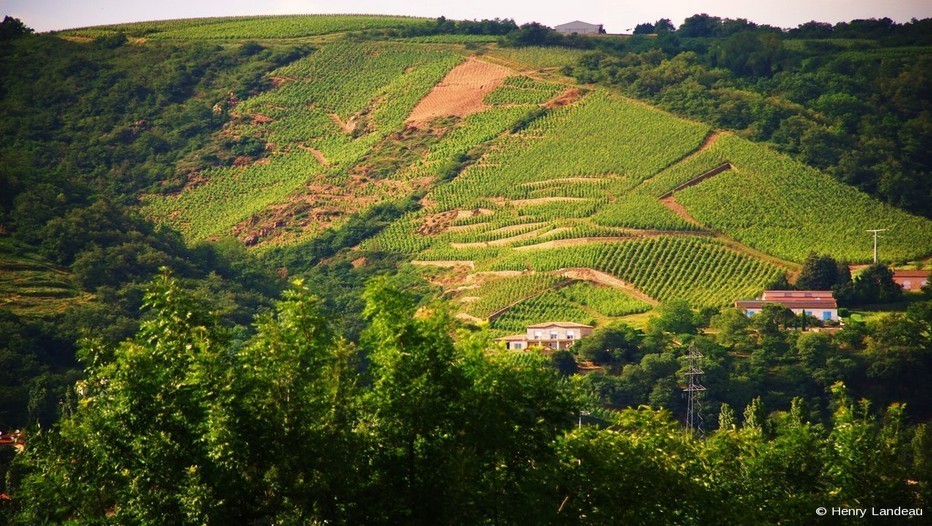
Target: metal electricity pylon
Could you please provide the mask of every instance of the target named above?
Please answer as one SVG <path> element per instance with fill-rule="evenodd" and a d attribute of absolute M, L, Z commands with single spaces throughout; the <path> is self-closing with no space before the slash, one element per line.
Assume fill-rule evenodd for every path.
<path fill-rule="evenodd" d="M 687 359 L 687 385 L 684 391 L 687 396 L 687 404 L 686 427 L 690 431 L 695 430 L 699 437 L 704 437 L 702 407 L 701 398 L 706 389 L 700 382 L 701 378 L 704 373 L 700 366 L 700 362 L 703 356 L 698 350 L 692 342 L 688 348 Z"/>

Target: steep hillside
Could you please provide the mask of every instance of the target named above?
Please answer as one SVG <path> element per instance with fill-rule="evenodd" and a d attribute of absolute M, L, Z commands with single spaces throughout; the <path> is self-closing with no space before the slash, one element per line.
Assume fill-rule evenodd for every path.
<path fill-rule="evenodd" d="M 932 252 L 932 222 L 882 203 L 770 148 L 665 112 L 601 86 L 577 85 L 557 70 L 577 63 L 582 53 L 567 48 L 501 47 L 492 35 L 426 34 L 426 20 L 402 17 L 308 16 L 188 20 L 118 25 L 62 32 L 63 38 L 100 40 L 127 34 L 137 46 L 182 45 L 208 40 L 231 46 L 312 44 L 298 58 L 263 75 L 264 89 L 214 100 L 213 115 L 225 123 L 215 136 L 262 148 L 227 165 L 191 164 L 180 191 L 145 194 L 141 210 L 151 219 L 179 230 L 189 243 L 235 237 L 292 273 L 339 251 L 357 267 L 391 253 L 413 261 L 424 277 L 444 288 L 464 320 L 490 320 L 493 330 L 512 331 L 529 322 L 553 318 L 600 323 L 639 313 L 672 299 L 686 299 L 695 307 L 721 307 L 739 297 L 751 296 L 780 275 L 794 273 L 808 253 L 815 251 L 854 263 L 869 261 L 872 247 L 865 228 L 887 228 L 882 253 L 889 260 L 919 259 Z M 320 239 L 343 243 L 320 253 Z"/>
<path fill-rule="evenodd" d="M 484 43 L 478 53 L 452 37 L 446 40 L 426 37 L 392 42 L 327 42 L 306 58 L 270 73 L 275 88 L 224 108 L 235 118 L 225 133 L 262 138 L 270 155 L 253 164 L 202 172 L 202 181 L 173 196 L 147 198 L 147 213 L 180 229 L 191 240 L 236 236 L 248 244 L 268 248 L 312 239 L 328 228 L 340 228 L 358 211 L 421 194 L 420 208 L 403 216 L 357 247 L 363 252 L 397 252 L 431 265 L 443 264 L 454 270 L 430 272 L 430 277 L 449 290 L 465 320 L 490 319 L 493 329 L 514 330 L 524 323 L 554 317 L 597 323 L 649 309 L 653 303 L 687 298 L 695 306 L 717 307 L 755 293 L 780 274 L 794 271 L 812 250 L 852 262 L 868 261 L 871 246 L 863 228 L 878 226 L 892 229 L 884 241 L 886 257 L 904 260 L 925 256 L 932 245 L 931 222 L 882 204 L 768 148 L 652 108 L 602 88 L 573 86 L 552 69 L 577 59 L 573 52 L 545 49 L 514 50 Z M 228 24 L 233 38 L 246 36 L 239 29 L 250 27 L 257 38 L 284 38 L 328 32 L 330 26 L 319 19 L 276 23 L 274 31 L 247 20 L 153 31 L 156 38 L 213 38 Z M 591 280 L 592 272 L 604 273 L 623 283 L 627 291 Z M 487 272 L 521 272 L 520 277 L 478 278 Z M 586 279 L 565 277 L 566 269 L 587 269 Z"/>

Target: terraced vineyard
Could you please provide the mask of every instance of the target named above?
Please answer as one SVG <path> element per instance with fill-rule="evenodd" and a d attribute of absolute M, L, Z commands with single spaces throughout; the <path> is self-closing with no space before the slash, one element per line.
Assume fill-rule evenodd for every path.
<path fill-rule="evenodd" d="M 561 283 L 567 282 L 553 275 L 533 273 L 513 276 L 504 276 L 485 278 L 484 283 L 474 288 L 466 289 L 460 293 L 459 301 L 464 304 L 462 311 L 472 316 L 483 318 L 487 318 L 511 306 L 540 294 Z"/>
<path fill-rule="evenodd" d="M 713 240 L 696 237 L 661 236 L 634 240 L 511 253 L 487 263 L 488 268 L 496 270 L 522 270 L 549 271 L 573 267 L 590 267 L 624 279 L 656 300 L 686 299 L 694 306 L 717 306 L 727 304 L 739 297 L 753 295 L 782 270 L 778 267 L 736 252 Z"/>
<path fill-rule="evenodd" d="M 73 275 L 47 261 L 37 254 L 32 253 L 23 246 L 0 238 L 0 306 L 22 316 L 47 314 L 61 312 L 77 302 L 88 300 L 88 295 L 81 293 L 79 285 Z"/>
<path fill-rule="evenodd" d="M 485 36 L 444 35 L 364 43 L 329 36 L 313 54 L 272 73 L 276 87 L 228 108 L 239 117 L 227 132 L 261 138 L 268 144 L 268 158 L 249 166 L 219 168 L 199 175 L 208 181 L 171 198 L 152 198 L 145 203 L 147 212 L 181 229 L 191 240 L 269 230 L 288 233 L 274 243 L 303 241 L 380 202 L 423 194 L 420 209 L 403 216 L 360 244 L 359 250 L 397 252 L 429 264 L 472 269 L 446 285 L 458 311 L 471 319 L 490 319 L 494 332 L 519 331 L 527 324 L 555 319 L 599 323 L 648 310 L 658 302 L 684 298 L 695 307 L 718 307 L 757 294 L 766 282 L 794 268 L 811 250 L 856 262 L 868 259 L 871 246 L 864 227 L 890 228 L 880 245 L 883 258 L 915 259 L 932 253 L 932 223 L 886 206 L 770 149 L 674 116 L 600 88 L 570 85 L 556 70 L 579 59 L 579 51 L 550 48 L 501 49 Z M 320 16 L 167 22 L 160 25 L 95 28 L 99 31 L 132 31 L 156 39 L 294 38 L 370 28 L 394 28 L 420 23 L 418 19 Z M 602 282 L 574 281 L 566 269 L 604 272 Z M 459 89 L 464 98 L 446 110 L 434 103 Z M 472 82 L 480 92 L 471 103 L 461 87 Z M 470 75 L 490 74 L 488 82 Z M 477 57 L 466 49 L 483 48 Z"/>
<path fill-rule="evenodd" d="M 528 325 L 539 323 L 543 320 L 552 320 L 569 321 L 586 324 L 596 323 L 594 317 L 588 312 L 572 302 L 568 301 L 561 295 L 553 291 L 548 291 L 527 301 L 520 303 L 493 320 L 489 326 L 500 333 L 523 333 Z"/>

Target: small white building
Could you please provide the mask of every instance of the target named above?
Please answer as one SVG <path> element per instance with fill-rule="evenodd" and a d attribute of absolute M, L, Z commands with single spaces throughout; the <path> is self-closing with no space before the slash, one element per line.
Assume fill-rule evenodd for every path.
<path fill-rule="evenodd" d="M 735 307 L 744 311 L 747 316 L 751 316 L 760 312 L 765 304 L 776 304 L 783 305 L 797 315 L 804 313 L 808 315 L 813 316 L 822 321 L 839 321 L 837 303 L 831 291 L 804 291 L 770 290 L 764 291 L 760 299 L 752 300 L 741 300 L 735 301 Z"/>
<path fill-rule="evenodd" d="M 603 26 L 600 24 L 592 24 L 580 21 L 579 20 L 555 26 L 555 31 L 564 34 L 587 34 L 585 35 L 594 34 L 600 34 L 604 32 Z"/>
<path fill-rule="evenodd" d="M 498 338 L 494 341 L 504 341 L 507 349 L 523 350 L 533 346 L 538 346 L 548 349 L 555 350 L 568 348 L 578 340 L 593 333 L 593 326 L 571 322 L 547 322 L 528 326 L 526 333 Z"/>

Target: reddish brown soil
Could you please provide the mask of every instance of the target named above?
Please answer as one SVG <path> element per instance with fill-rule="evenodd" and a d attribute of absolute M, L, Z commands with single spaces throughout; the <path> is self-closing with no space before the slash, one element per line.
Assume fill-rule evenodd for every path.
<path fill-rule="evenodd" d="M 572 103 L 581 98 L 582 92 L 576 88 L 569 88 L 560 95 L 546 102 L 543 106 L 549 108 L 555 108 L 564 106 Z"/>
<path fill-rule="evenodd" d="M 483 101 L 487 94 L 499 87 L 507 77 L 515 73 L 511 69 L 476 59 L 470 58 L 450 71 L 443 80 L 432 89 L 415 107 L 407 121 L 411 125 L 420 127 L 439 117 L 457 116 L 462 117 L 485 110 L 486 106 Z"/>

